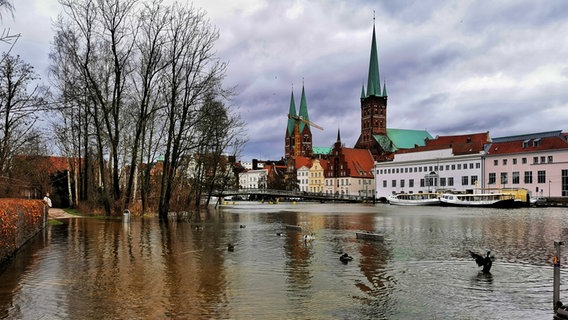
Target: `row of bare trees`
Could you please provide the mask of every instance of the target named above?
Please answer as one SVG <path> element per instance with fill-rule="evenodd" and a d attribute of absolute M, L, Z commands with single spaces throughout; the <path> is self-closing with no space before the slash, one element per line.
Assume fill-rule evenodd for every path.
<path fill-rule="evenodd" d="M 45 87 L 38 84 L 39 76 L 35 71 L 32 65 L 22 60 L 19 56 L 15 56 L 10 54 L 20 35 L 11 33 L 9 29 L 3 27 L 0 36 L 0 45 L 4 52 L 0 56 L 0 193 L 4 196 L 12 196 L 19 191 L 32 185 L 36 186 L 36 192 L 40 191 L 41 187 L 37 187 L 40 183 L 41 178 L 31 170 L 22 166 L 15 168 L 14 158 L 23 154 L 39 154 L 45 146 L 43 136 L 37 125 L 39 114 L 47 109 L 46 99 L 48 92 Z M 15 8 L 11 1 L 5 0 L 0 0 L 0 20 L 3 22 L 6 14 L 13 16 Z M 33 178 L 33 183 L 28 179 L 22 179 L 23 172 Z"/>
<path fill-rule="evenodd" d="M 230 175 L 222 154 L 237 154 L 243 143 L 240 133 L 243 124 L 228 104 L 233 92 L 222 87 L 227 65 L 215 55 L 214 45 L 219 32 L 210 25 L 204 11 L 176 3 L 167 6 L 163 1 L 113 0 L 59 0 L 64 9 L 55 24 L 55 35 L 50 56 L 52 64 L 50 77 L 58 93 L 58 103 L 52 107 L 57 113 L 55 132 L 57 145 L 63 154 L 70 159 L 69 166 L 74 178 L 70 181 L 70 194 L 76 194 L 73 203 L 86 202 L 102 206 L 107 215 L 119 213 L 140 199 L 142 212 L 155 209 L 163 219 L 172 210 L 181 210 L 183 206 L 198 204 L 201 197 L 215 188 L 223 187 Z M 158 161 L 160 165 L 159 176 L 155 175 Z"/>

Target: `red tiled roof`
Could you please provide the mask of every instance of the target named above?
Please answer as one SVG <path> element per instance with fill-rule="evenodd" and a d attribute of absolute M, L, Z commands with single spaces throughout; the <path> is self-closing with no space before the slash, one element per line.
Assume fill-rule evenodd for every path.
<path fill-rule="evenodd" d="M 312 164 L 312 159 L 307 157 L 301 156 L 296 156 L 295 159 L 295 169 L 297 170 L 301 168 L 302 166 L 306 166 L 307 168 L 311 168 Z"/>
<path fill-rule="evenodd" d="M 329 161 L 324 159 L 319 159 L 319 162 L 323 169 L 324 170 L 328 170 L 329 166 Z"/>
<path fill-rule="evenodd" d="M 347 163 L 350 174 L 351 177 L 364 178 L 373 178 L 372 171 L 374 167 L 374 160 L 371 153 L 368 149 L 362 149 L 342 148 L 342 152 L 344 156 Z"/>
<path fill-rule="evenodd" d="M 460 135 L 442 136 L 437 136 L 435 139 L 427 140 L 425 146 L 412 148 L 413 149 L 402 149 L 397 151 L 396 153 L 409 153 L 416 152 L 437 150 L 451 148 L 454 155 L 475 154 L 484 150 L 484 145 L 490 142 L 489 132 L 485 132 L 483 133 L 477 133 Z"/>
<path fill-rule="evenodd" d="M 532 139 L 509 141 L 502 142 L 492 143 L 488 151 L 488 155 L 508 154 L 517 153 L 525 153 L 538 151 L 543 150 L 568 149 L 568 141 L 559 136 L 555 136 L 553 137 L 544 137 L 537 139 Z"/>

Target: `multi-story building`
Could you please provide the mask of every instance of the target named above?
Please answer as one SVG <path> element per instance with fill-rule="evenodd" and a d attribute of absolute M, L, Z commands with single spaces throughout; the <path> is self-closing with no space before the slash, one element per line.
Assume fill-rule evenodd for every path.
<path fill-rule="evenodd" d="M 489 132 L 464 135 L 439 136 L 431 140 L 427 140 L 425 146 L 402 150 L 395 153 L 393 161 L 375 162 L 375 187 L 377 199 L 382 199 L 393 193 L 413 193 L 434 191 L 442 189 L 448 189 L 458 191 L 470 191 L 483 185 L 483 180 L 482 168 L 485 144 L 490 143 Z"/>
<path fill-rule="evenodd" d="M 239 187 L 242 189 L 266 189 L 268 181 L 268 170 L 264 169 L 260 169 L 256 170 L 251 170 L 240 173 L 239 178 Z"/>
<path fill-rule="evenodd" d="M 304 192 L 308 192 L 309 190 L 309 185 L 308 181 L 309 177 L 309 167 L 305 165 L 302 165 L 301 167 L 296 170 L 297 179 L 298 183 L 299 191 Z"/>
<path fill-rule="evenodd" d="M 374 178 L 373 173 L 373 166 L 374 162 L 373 157 L 368 149 L 356 149 L 342 147 L 340 135 L 338 130 L 337 140 L 331 153 L 327 167 L 324 171 L 325 180 L 324 193 L 331 195 L 342 196 L 352 196 L 371 197 L 374 193 L 373 183 Z"/>
<path fill-rule="evenodd" d="M 309 183 L 308 191 L 314 193 L 318 193 L 323 192 L 324 188 L 324 167 L 323 165 L 327 166 L 327 161 L 323 160 L 317 159 L 313 160 L 311 168 L 309 170 L 309 174 L 308 185 Z"/>
<path fill-rule="evenodd" d="M 495 138 L 487 149 L 484 165 L 484 188 L 524 188 L 530 191 L 533 197 L 568 197 L 568 145 L 567 136 L 559 130 L 546 132 Z"/>

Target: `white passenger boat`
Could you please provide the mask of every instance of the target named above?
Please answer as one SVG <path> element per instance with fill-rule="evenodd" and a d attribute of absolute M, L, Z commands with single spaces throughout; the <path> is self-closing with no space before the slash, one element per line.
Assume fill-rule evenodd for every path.
<path fill-rule="evenodd" d="M 456 206 L 483 207 L 510 208 L 522 207 L 525 203 L 516 199 L 514 194 L 502 193 L 489 193 L 467 194 L 457 194 L 445 193 L 440 196 L 441 205 Z"/>
<path fill-rule="evenodd" d="M 387 199 L 390 204 L 395 205 L 418 206 L 437 205 L 441 204 L 439 198 L 440 194 L 436 193 L 402 193 L 396 194 L 389 195 Z"/>

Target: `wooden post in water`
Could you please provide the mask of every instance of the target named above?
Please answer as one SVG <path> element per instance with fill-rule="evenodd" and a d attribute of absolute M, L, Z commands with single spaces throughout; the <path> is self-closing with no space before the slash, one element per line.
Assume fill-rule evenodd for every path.
<path fill-rule="evenodd" d="M 555 313 L 558 308 L 557 302 L 558 303 L 559 302 L 560 276 L 560 246 L 564 244 L 563 241 L 556 240 L 554 241 L 555 251 L 555 255 L 553 259 L 554 268 L 553 291 L 553 306 Z"/>

